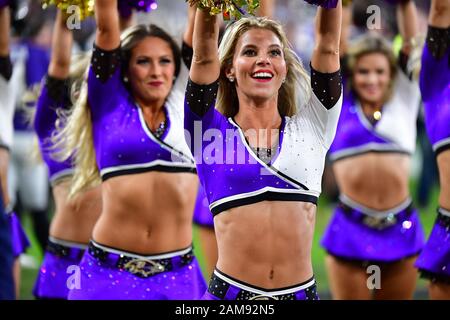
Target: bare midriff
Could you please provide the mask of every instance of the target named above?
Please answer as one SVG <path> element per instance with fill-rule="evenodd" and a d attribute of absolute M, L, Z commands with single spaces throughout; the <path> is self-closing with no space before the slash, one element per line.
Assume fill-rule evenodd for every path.
<path fill-rule="evenodd" d="M 313 275 L 311 259 L 311 249 L 315 222 L 316 206 L 312 203 L 288 201 L 264 201 L 253 204 L 237 207 L 219 213 L 214 219 L 219 255 L 217 266 L 219 270 L 232 277 L 252 285 L 267 289 L 281 288 L 302 283 L 310 279 Z"/>
<path fill-rule="evenodd" d="M 131 174 L 110 178 L 102 183 L 102 192 L 103 206 L 102 213 L 94 229 L 93 238 L 98 243 L 115 248 L 145 255 L 161 253 L 187 248 L 192 242 L 192 217 L 198 186 L 198 179 L 196 175 L 191 173 L 181 173 L 147 172 L 148 173 Z"/>
<path fill-rule="evenodd" d="M 368 153 L 336 161 L 333 165 L 333 170 L 341 193 L 360 204 L 375 210 L 387 210 L 397 206 L 406 200 L 409 196 L 409 186 L 410 156 L 397 153 Z"/>

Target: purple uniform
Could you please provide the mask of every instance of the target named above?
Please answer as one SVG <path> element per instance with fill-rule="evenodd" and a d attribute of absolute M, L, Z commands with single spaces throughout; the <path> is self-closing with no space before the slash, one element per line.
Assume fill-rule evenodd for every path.
<path fill-rule="evenodd" d="M 147 126 L 141 109 L 137 104 L 122 80 L 121 53 L 120 48 L 107 52 L 95 46 L 88 78 L 88 102 L 90 107 L 97 164 L 103 181 L 121 175 L 134 174 L 153 171 L 180 173 L 195 173 L 194 159 L 184 139 L 183 122 L 183 95 L 173 88 L 163 107 L 167 121 L 160 132 L 152 133 Z M 206 289 L 198 264 L 190 249 L 155 255 L 140 255 L 111 248 L 92 242 L 81 263 L 81 287 L 70 291 L 69 299 L 199 299 Z"/>
<path fill-rule="evenodd" d="M 313 90 L 309 99 L 292 117 L 282 117 L 278 146 L 273 157 L 268 161 L 249 145 L 242 130 L 232 117 L 227 118 L 215 109 L 215 100 L 218 88 L 218 81 L 208 85 L 199 85 L 189 80 L 186 91 L 185 106 L 185 128 L 189 131 L 191 146 L 195 158 L 200 181 L 204 188 L 211 212 L 215 215 L 232 208 L 264 201 L 295 201 L 316 203 L 321 190 L 321 180 L 327 151 L 334 137 L 335 130 L 341 107 L 342 95 L 340 71 L 329 74 L 325 74 L 312 70 L 311 86 Z M 223 281 L 231 285 L 230 278 L 224 274 Z M 234 300 L 238 297 L 230 293 L 227 297 Z M 275 294 L 266 292 L 261 295 L 272 296 Z M 247 299 L 253 295 L 245 295 Z M 208 293 L 204 298 L 208 298 Z"/>
<path fill-rule="evenodd" d="M 430 26 L 429 27 L 426 46 L 424 48 L 422 59 L 422 67 L 420 77 L 420 84 L 424 105 L 426 129 L 434 151 L 437 157 L 442 152 L 450 148 L 450 32 L 450 28 L 442 29 Z M 430 236 L 422 252 L 417 260 L 416 265 L 419 269 L 422 276 L 433 281 L 438 281 L 446 283 L 450 283 L 450 208 L 438 208 L 438 215 Z"/>
<path fill-rule="evenodd" d="M 43 82 L 42 90 L 37 103 L 35 118 L 34 123 L 34 128 L 38 137 L 40 150 L 42 157 L 48 169 L 50 181 L 53 187 L 61 178 L 70 177 L 74 172 L 72 158 L 62 162 L 56 160 L 52 158 L 52 154 L 55 150 L 52 148 L 53 144 L 51 138 L 55 131 L 59 113 L 67 109 L 72 105 L 69 96 L 69 88 L 67 79 L 58 79 L 47 75 Z M 69 276 L 68 272 L 71 265 L 77 265 L 81 261 L 82 255 L 88 244 L 80 244 L 60 239 L 50 237 L 45 250 L 44 256 L 34 288 L 33 293 L 36 298 L 41 299 L 67 299 L 68 291 L 67 281 Z"/>
<path fill-rule="evenodd" d="M 404 203 L 385 211 L 374 210 L 356 202 L 342 193 L 339 204 L 335 209 L 334 214 L 323 236 L 321 243 L 328 253 L 336 257 L 357 262 L 390 263 L 418 254 L 424 245 L 424 233 L 416 210 L 412 208 L 411 199 L 407 199 Z M 345 96 L 335 140 L 331 146 L 329 156 L 332 161 L 338 161 L 345 158 L 358 156 L 367 153 L 395 153 L 412 155 L 415 149 L 416 139 L 416 123 L 420 102 L 419 88 L 415 82 L 410 80 L 404 71 L 405 67 L 399 66 L 403 69 L 398 68 L 392 98 L 382 107 L 381 118 L 377 121 L 371 121 L 366 117 L 358 100 L 351 93 Z"/>
<path fill-rule="evenodd" d="M 195 205 L 193 219 L 194 223 L 200 226 L 214 229 L 213 215 L 209 209 L 208 200 L 207 200 L 203 186 L 200 183 L 199 187 Z"/>

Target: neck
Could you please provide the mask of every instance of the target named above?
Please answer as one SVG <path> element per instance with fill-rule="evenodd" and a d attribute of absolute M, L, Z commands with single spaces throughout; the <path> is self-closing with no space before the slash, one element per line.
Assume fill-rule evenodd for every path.
<path fill-rule="evenodd" d="M 235 119 L 238 123 L 244 130 L 249 129 L 270 129 L 279 128 L 281 121 L 281 117 L 278 111 L 277 104 L 277 97 L 270 99 L 262 101 L 256 101 L 252 99 L 247 98 L 242 100 L 239 96 L 239 110 L 235 117 Z"/>
<path fill-rule="evenodd" d="M 137 98 L 136 97 L 136 101 L 139 106 L 140 106 L 144 113 L 151 114 L 158 114 L 162 109 L 164 105 L 165 101 L 165 100 L 145 101 L 141 99 Z"/>
<path fill-rule="evenodd" d="M 365 110 L 376 111 L 381 110 L 383 103 L 384 102 L 374 102 L 364 101 L 360 100 L 360 103 L 363 109 Z"/>

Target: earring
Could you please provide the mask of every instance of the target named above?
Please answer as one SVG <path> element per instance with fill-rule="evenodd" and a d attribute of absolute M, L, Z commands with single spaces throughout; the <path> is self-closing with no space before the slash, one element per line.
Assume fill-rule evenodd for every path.
<path fill-rule="evenodd" d="M 286 82 L 286 78 L 285 77 L 282 81 L 282 83 L 285 83 Z"/>
<path fill-rule="evenodd" d="M 129 82 L 129 79 L 126 77 L 124 77 L 123 80 L 126 84 L 127 83 Z"/>
<path fill-rule="evenodd" d="M 230 82 L 234 82 L 234 77 L 230 77 L 228 78 Z"/>

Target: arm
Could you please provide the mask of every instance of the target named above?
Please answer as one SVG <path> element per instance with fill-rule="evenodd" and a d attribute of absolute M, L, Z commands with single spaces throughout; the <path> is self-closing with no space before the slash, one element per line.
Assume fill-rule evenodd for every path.
<path fill-rule="evenodd" d="M 261 16 L 271 18 L 273 17 L 273 15 L 275 4 L 275 0 L 260 0 L 260 6 L 258 10 L 258 16 Z"/>
<path fill-rule="evenodd" d="M 52 43 L 51 59 L 50 64 L 48 70 L 48 75 L 60 79 L 64 79 L 68 78 L 70 66 L 72 45 L 73 39 L 72 32 L 67 28 L 66 24 L 66 20 L 62 11 L 58 10 L 54 27 Z"/>
<path fill-rule="evenodd" d="M 414 1 L 410 0 L 401 2 L 397 6 L 397 17 L 398 25 L 403 41 L 402 52 L 407 55 L 409 55 L 414 46 L 413 47 L 412 41 L 414 37 L 418 34 L 418 25 L 417 10 Z"/>
<path fill-rule="evenodd" d="M 10 27 L 10 12 L 9 7 L 6 6 L 2 8 L 0 6 L 0 57 L 4 57 L 9 55 L 9 49 Z"/>
<path fill-rule="evenodd" d="M 97 26 L 96 34 L 96 38 L 95 42 L 98 47 L 104 50 L 112 50 L 118 48 L 120 44 L 120 31 L 119 14 L 117 8 L 117 0 L 95 0 L 95 18 Z"/>
<path fill-rule="evenodd" d="M 220 64 L 218 56 L 218 45 L 219 29 L 217 16 L 211 16 L 208 12 L 198 9 L 196 13 L 193 37 L 193 59 L 189 75 L 193 82 L 199 84 L 209 84 L 217 80 L 220 74 Z"/>
<path fill-rule="evenodd" d="M 196 10 L 196 6 L 190 6 L 188 3 L 188 23 L 185 31 L 183 35 L 183 38 L 181 52 L 183 61 L 186 67 L 190 69 L 192 61 L 193 53 L 193 36 L 195 20 Z"/>
<path fill-rule="evenodd" d="M 10 13 L 9 9 L 6 5 L 5 7 L 0 7 L 0 77 L 2 77 L 8 81 L 11 79 L 12 73 L 12 65 L 9 56 L 9 48 L 10 26 Z"/>
<path fill-rule="evenodd" d="M 344 5 L 342 9 L 342 23 L 341 34 L 340 38 L 339 51 L 340 57 L 341 57 L 345 56 L 348 50 L 348 41 L 350 37 L 350 30 L 352 23 L 353 14 L 352 13 L 352 8 L 351 4 L 347 4 L 349 5 Z"/>
<path fill-rule="evenodd" d="M 311 61 L 312 68 L 318 71 L 324 73 L 336 72 L 340 68 L 339 55 L 339 49 L 341 29 L 342 9 L 341 1 L 340 1 L 335 9 L 327 9 L 320 7 L 316 17 L 316 29 L 315 34 L 316 42 Z"/>

